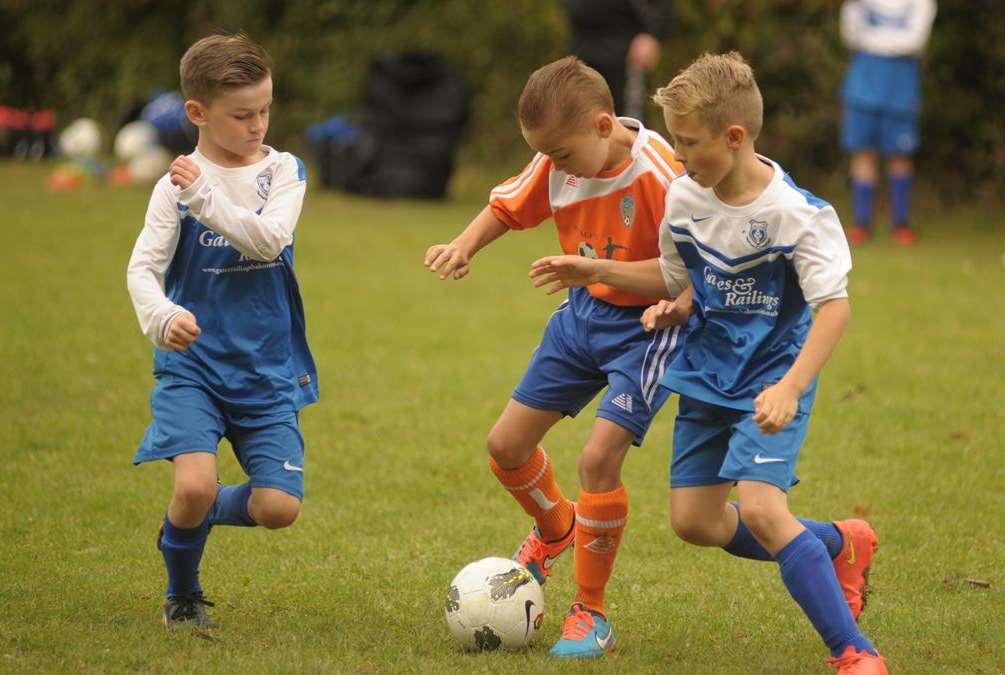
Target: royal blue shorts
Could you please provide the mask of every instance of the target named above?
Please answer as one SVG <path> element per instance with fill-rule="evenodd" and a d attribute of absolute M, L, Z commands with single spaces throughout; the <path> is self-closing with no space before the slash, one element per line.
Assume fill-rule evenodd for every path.
<path fill-rule="evenodd" d="M 911 115 L 869 110 L 846 104 L 844 111 L 842 130 L 842 145 L 846 151 L 852 151 L 868 149 L 875 149 L 885 156 L 896 155 L 911 155 L 917 150 L 919 143 L 917 116 Z"/>
<path fill-rule="evenodd" d="M 133 460 L 134 464 L 173 457 L 192 452 L 208 452 L 215 455 L 220 441 L 224 436 L 228 439 L 242 468 L 249 477 L 252 487 L 265 487 L 278 489 L 302 500 L 304 495 L 304 443 L 299 426 L 298 414 L 293 411 L 251 415 L 229 410 L 207 390 L 197 384 L 170 377 L 160 377 L 151 395 L 152 420 Z"/>
<path fill-rule="evenodd" d="M 678 326 L 646 334 L 639 322 L 645 307 L 620 307 L 595 299 L 584 289 L 570 289 L 568 299 L 562 303 L 549 320 L 543 337 L 513 395 L 514 400 L 533 408 L 559 412 L 574 417 L 606 386 L 596 415 L 613 422 L 633 433 L 635 446 L 641 444 L 653 418 L 670 394 L 658 385 L 659 379 L 683 342 L 685 329 Z"/>
<path fill-rule="evenodd" d="M 808 431 L 809 413 L 799 413 L 780 433 L 773 435 L 762 434 L 753 420 L 754 413 L 715 405 L 680 395 L 679 411 L 675 421 L 673 436 L 673 449 L 670 473 L 670 488 L 702 486 L 740 480 L 766 482 L 786 491 L 798 482 L 795 470 L 797 458 Z"/>

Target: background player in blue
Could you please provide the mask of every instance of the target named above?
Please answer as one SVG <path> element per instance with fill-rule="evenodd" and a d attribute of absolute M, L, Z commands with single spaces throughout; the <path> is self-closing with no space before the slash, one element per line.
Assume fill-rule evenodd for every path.
<path fill-rule="evenodd" d="M 154 360 L 155 385 L 151 398 L 153 419 L 134 458 L 135 464 L 163 458 L 174 462 L 174 491 L 157 540 L 168 575 L 164 621 L 170 628 L 187 623 L 210 627 L 199 577 L 199 564 L 212 525 L 286 527 L 297 519 L 303 494 L 304 446 L 298 419 L 298 409 L 318 399 L 316 371 L 306 340 L 304 313 L 293 268 L 293 237 L 306 189 L 306 171 L 298 158 L 263 145 L 272 99 L 272 78 L 265 52 L 245 36 L 214 35 L 196 42 L 181 59 L 180 72 L 187 116 L 200 129 L 197 147 L 191 155 L 178 157 L 154 188 L 142 230 L 129 263 L 126 280 L 143 333 L 157 345 Z M 216 450 L 225 435 L 250 481 L 239 485 L 217 485 Z"/>
<path fill-rule="evenodd" d="M 722 547 L 737 556 L 778 561 L 783 582 L 831 650 L 830 664 L 845 675 L 886 673 L 885 662 L 855 623 L 869 562 L 878 540 L 865 521 L 821 522 L 795 518 L 788 510 L 786 492 L 796 481 L 795 462 L 806 433 L 818 374 L 851 317 L 846 287 L 852 261 L 836 213 L 829 204 L 798 188 L 776 163 L 755 153 L 753 145 L 762 125 L 763 103 L 751 70 L 738 53 L 703 56 L 656 93 L 678 156 L 688 173 L 671 184 L 661 233 L 660 260 L 628 263 L 557 258 L 536 266 L 542 281 L 568 287 L 598 281 L 623 288 L 654 293 L 663 281 L 671 297 L 692 286 L 695 317 L 683 348 L 662 377 L 661 384 L 680 394 L 671 470 L 671 520 L 676 533 L 691 544 Z M 642 324 L 650 330 L 666 325 L 675 303 L 663 300 L 645 311 Z M 738 506 L 727 502 L 734 482 L 738 492 Z M 815 322 L 809 307 L 818 308 Z"/>
<path fill-rule="evenodd" d="M 841 144 L 851 153 L 850 168 L 855 221 L 848 233 L 852 245 L 862 244 L 871 237 L 873 229 L 873 203 L 879 176 L 878 153 L 887 158 L 891 226 L 893 239 L 901 245 L 911 245 L 916 239 L 916 234 L 909 224 L 909 207 L 913 178 L 913 155 L 919 144 L 918 121 L 921 104 L 920 68 L 919 58 L 929 37 L 936 10 L 935 0 L 849 0 L 843 4 L 841 11 L 841 35 L 844 42 L 854 53 L 846 74 L 843 89 L 844 112 Z"/>

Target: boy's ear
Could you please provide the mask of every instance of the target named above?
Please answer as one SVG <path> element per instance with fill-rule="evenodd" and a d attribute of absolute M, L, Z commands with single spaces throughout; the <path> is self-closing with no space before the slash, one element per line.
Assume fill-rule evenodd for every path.
<path fill-rule="evenodd" d="M 613 131 L 614 123 L 614 118 L 609 113 L 601 112 L 595 116 L 595 126 L 600 137 L 605 139 L 609 137 Z"/>
<path fill-rule="evenodd" d="M 205 108 L 204 108 L 203 104 L 195 100 L 187 100 L 184 105 L 185 112 L 186 116 L 195 126 L 200 127 L 205 126 L 206 122 Z"/>
<path fill-rule="evenodd" d="M 747 130 L 742 126 L 733 124 L 727 127 L 726 134 L 727 147 L 732 150 L 736 150 L 739 149 L 747 138 Z"/>

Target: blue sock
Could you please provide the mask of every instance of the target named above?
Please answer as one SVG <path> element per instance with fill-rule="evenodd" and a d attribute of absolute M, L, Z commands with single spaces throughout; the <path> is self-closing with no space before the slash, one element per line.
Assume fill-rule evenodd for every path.
<path fill-rule="evenodd" d="M 873 221 L 873 206 L 875 191 L 875 184 L 862 182 L 852 179 L 851 185 L 852 189 L 853 205 L 855 224 L 871 229 Z"/>
<path fill-rule="evenodd" d="M 738 522 L 736 533 L 730 543 L 723 547 L 724 550 L 733 555 L 744 558 L 766 561 L 774 559 L 769 552 L 756 540 L 741 518 Z M 801 518 L 797 518 L 799 522 L 823 542 L 832 561 L 839 554 L 843 545 L 843 539 L 839 531 L 832 522 L 824 522 Z M 738 507 L 733 503 L 734 508 L 739 512 Z"/>
<path fill-rule="evenodd" d="M 861 632 L 851 614 L 823 544 L 812 532 L 805 530 L 789 542 L 776 556 L 783 582 L 790 593 L 803 610 L 834 656 L 840 656 L 850 644 L 857 650 L 877 654 L 874 646 Z"/>
<path fill-rule="evenodd" d="M 248 512 L 248 503 L 251 493 L 251 483 L 223 486 L 218 490 L 216 498 L 209 511 L 208 518 L 210 525 L 226 525 L 252 527 L 257 525 Z"/>
<path fill-rule="evenodd" d="M 913 181 L 913 176 L 909 174 L 890 174 L 889 179 L 890 201 L 890 218 L 892 227 L 902 227 L 908 225 L 908 217 Z"/>
<path fill-rule="evenodd" d="M 176 528 L 165 515 L 163 523 L 164 528 L 161 540 L 161 550 L 168 574 L 167 597 L 180 596 L 203 592 L 199 580 L 199 566 L 209 531 L 208 519 L 195 528 Z"/>

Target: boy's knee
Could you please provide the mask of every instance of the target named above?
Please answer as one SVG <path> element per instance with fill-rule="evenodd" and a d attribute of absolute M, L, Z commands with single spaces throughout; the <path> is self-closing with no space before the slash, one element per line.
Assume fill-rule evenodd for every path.
<path fill-rule="evenodd" d="M 299 499 L 291 495 L 273 490 L 271 493 L 258 499 L 253 495 L 249 507 L 250 514 L 257 524 L 270 529 L 278 529 L 287 527 L 293 524 L 299 515 L 301 503 Z"/>
<path fill-rule="evenodd" d="M 710 528 L 705 520 L 692 514 L 682 513 L 671 513 L 670 517 L 672 529 L 679 538 L 688 543 L 699 546 L 715 546 Z"/>
<path fill-rule="evenodd" d="M 520 441 L 499 428 L 492 428 L 486 440 L 486 447 L 491 457 L 501 466 L 508 469 L 517 468 L 526 463 L 532 455 L 534 448 L 523 447 Z"/>
<path fill-rule="evenodd" d="M 775 521 L 772 511 L 765 503 L 755 500 L 742 503 L 739 507 L 739 511 L 740 517 L 747 528 L 756 538 L 762 538 L 769 533 Z"/>
<path fill-rule="evenodd" d="M 581 455 L 579 461 L 579 475 L 581 484 L 588 492 L 606 492 L 616 489 L 621 483 L 621 474 L 620 470 L 621 464 L 617 459 L 609 454 L 588 446 Z"/>
<path fill-rule="evenodd" d="M 174 499 L 183 504 L 188 510 L 208 510 L 215 500 L 217 492 L 217 486 L 214 478 L 194 477 L 176 479 L 174 491 Z"/>

